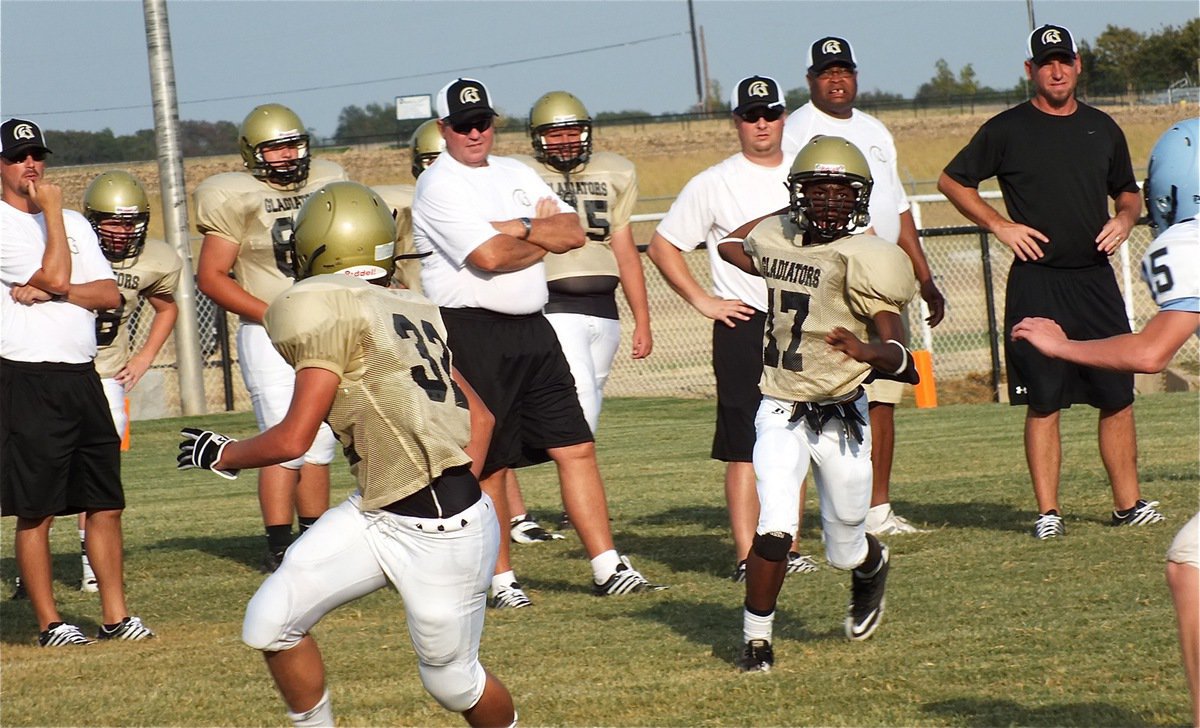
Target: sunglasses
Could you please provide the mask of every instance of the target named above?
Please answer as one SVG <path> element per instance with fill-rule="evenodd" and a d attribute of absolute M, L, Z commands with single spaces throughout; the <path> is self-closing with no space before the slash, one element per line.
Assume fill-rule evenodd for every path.
<path fill-rule="evenodd" d="M 769 108 L 756 107 L 738 115 L 746 122 L 749 123 L 757 123 L 760 119 L 764 119 L 769 122 L 774 122 L 779 120 L 784 113 L 784 109 L 779 107 Z"/>
<path fill-rule="evenodd" d="M 3 155 L 5 160 L 12 164 L 22 163 L 30 156 L 37 162 L 44 162 L 48 153 L 44 150 L 37 150 L 31 151 L 16 152 L 9 154 Z"/>
<path fill-rule="evenodd" d="M 473 131 L 483 132 L 492 127 L 493 121 L 493 117 L 487 116 L 473 120 L 455 123 L 451 124 L 451 128 L 456 134 L 463 135 L 468 135 Z"/>

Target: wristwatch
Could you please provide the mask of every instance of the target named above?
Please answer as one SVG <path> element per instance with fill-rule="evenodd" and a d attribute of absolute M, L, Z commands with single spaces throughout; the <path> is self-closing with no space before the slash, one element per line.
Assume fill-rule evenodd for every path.
<path fill-rule="evenodd" d="M 528 217 L 521 217 L 517 219 L 524 226 L 524 234 L 523 239 L 528 240 L 532 232 L 532 220 Z"/>

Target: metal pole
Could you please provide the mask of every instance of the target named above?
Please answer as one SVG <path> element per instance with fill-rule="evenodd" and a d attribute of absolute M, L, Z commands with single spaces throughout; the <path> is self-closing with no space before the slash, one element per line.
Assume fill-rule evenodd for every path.
<path fill-rule="evenodd" d="M 986 231 L 980 230 L 979 236 L 984 282 L 984 286 L 989 332 L 989 346 L 992 366 L 991 379 L 993 394 L 993 401 L 997 402 L 1001 401 L 1001 385 L 999 343 L 1001 333 L 996 314 L 993 273 L 990 258 L 988 235 Z"/>
<path fill-rule="evenodd" d="M 1037 26 L 1036 25 L 1034 9 L 1033 4 L 1033 0 L 1026 0 L 1029 31 L 1031 34 Z"/>
<path fill-rule="evenodd" d="M 692 44 L 697 100 L 697 105 L 703 110 L 704 97 L 702 87 L 699 54 L 697 38 L 694 17 L 693 0 L 687 0 L 689 23 Z"/>
<path fill-rule="evenodd" d="M 179 314 L 175 327 L 176 358 L 182 415 L 193 415 L 206 413 L 196 309 L 196 297 L 189 241 L 185 182 L 179 139 L 178 116 L 166 0 L 143 0 L 145 26 L 157 145 L 157 156 L 164 221 L 164 232 L 168 242 L 179 253 L 183 263 L 175 298 L 179 306 Z"/>

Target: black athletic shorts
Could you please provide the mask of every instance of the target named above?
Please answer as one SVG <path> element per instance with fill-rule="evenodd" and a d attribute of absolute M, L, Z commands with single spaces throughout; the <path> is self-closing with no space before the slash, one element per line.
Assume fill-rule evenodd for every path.
<path fill-rule="evenodd" d="M 120 443 L 99 378 L 92 364 L 34 363 L 0 360 L 0 514 L 38 520 L 49 515 L 67 515 L 89 510 L 124 509 L 125 501 L 120 476 Z"/>
<path fill-rule="evenodd" d="M 733 329 L 718 321 L 713 323 L 712 353 L 717 392 L 717 415 L 711 455 L 713 459 L 729 462 L 751 462 L 756 436 L 754 421 L 761 399 L 759 384 L 763 368 L 764 336 L 766 313 L 756 311 L 748 321 L 738 321 Z"/>
<path fill-rule="evenodd" d="M 1027 405 L 1036 412 L 1047 413 L 1070 407 L 1074 403 L 1088 404 L 1103 410 L 1121 409 L 1133 403 L 1133 375 L 1081 366 L 1043 356 L 1028 342 L 1011 340 L 1010 332 L 1016 323 L 1028 316 L 1051 318 L 1058 322 L 1069 338 L 1078 340 L 1097 339 L 1130 332 L 1123 301 L 1112 268 L 1108 265 L 1077 269 L 1060 269 L 1017 263 L 1010 270 L 1007 286 L 1004 335 L 1006 364 L 1010 402 L 1015 405 Z"/>
<path fill-rule="evenodd" d="M 454 364 L 491 410 L 496 422 L 483 470 L 484 477 L 504 467 L 520 467 L 549 461 L 548 448 L 566 447 L 594 440 L 580 405 L 573 377 L 554 330 L 542 314 L 508 315 L 477 308 L 441 308 L 442 316 L 447 328 Z"/>

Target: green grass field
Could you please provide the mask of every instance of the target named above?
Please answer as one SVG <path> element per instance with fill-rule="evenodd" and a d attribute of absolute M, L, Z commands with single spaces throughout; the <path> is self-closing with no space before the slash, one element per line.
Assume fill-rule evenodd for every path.
<path fill-rule="evenodd" d="M 707 458 L 714 405 L 708 400 L 616 399 L 606 403 L 599 444 L 617 543 L 651 579 L 671 584 L 666 592 L 606 599 L 589 596 L 590 573 L 577 538 L 513 548 L 518 573 L 535 602 L 533 609 L 487 614 L 483 661 L 509 685 L 524 725 L 737 725 L 1152 726 L 1184 724 L 1189 713 L 1170 600 L 1163 578 L 1164 552 L 1176 530 L 1197 508 L 1197 400 L 1194 393 L 1140 397 L 1137 412 L 1143 492 L 1168 514 L 1167 525 L 1117 531 L 1106 525 L 1112 503 L 1095 444 L 1095 411 L 1080 406 L 1063 414 L 1066 538 L 1040 543 L 1029 536 L 1034 510 L 1021 445 L 1023 409 L 997 405 L 954 405 L 931 410 L 900 409 L 893 494 L 897 510 L 933 532 L 887 539 L 894 555 L 886 618 L 870 642 L 850 644 L 841 633 L 849 576 L 824 566 L 815 574 L 788 578 L 776 622 L 776 671 L 740 676 L 731 664 L 740 642 L 742 587 L 727 580 L 733 561 L 721 489 L 721 466 Z M 33 646 L 36 626 L 27 602 L 0 602 L 0 721 L 5 725 L 283 725 L 288 722 L 259 655 L 239 642 L 243 608 L 263 577 L 256 570 L 263 548 L 253 473 L 234 481 L 173 470 L 178 428 L 187 421 L 245 437 L 254 431 L 252 416 L 243 414 L 135 423 L 133 450 L 126 455 L 126 577 L 131 608 L 160 634 L 154 642 L 44 651 Z M 399 600 L 391 591 L 377 593 L 330 614 L 314 631 L 324 653 L 335 711 L 340 725 L 461 725 L 460 717 L 441 710 L 420 686 Z M 64 617 L 94 633 L 99 615 L 97 596 L 76 592 L 79 568 L 74 519 L 61 519 L 53 534 L 57 595 Z M 543 515 L 558 512 L 554 472 L 544 466 L 521 473 L 526 497 Z M 810 493 L 801 546 L 821 556 L 814 493 Z M 12 519 L 4 519 L 0 542 L 0 576 L 12 584 Z M 351 488 L 347 468 L 335 464 L 335 500 Z"/>

